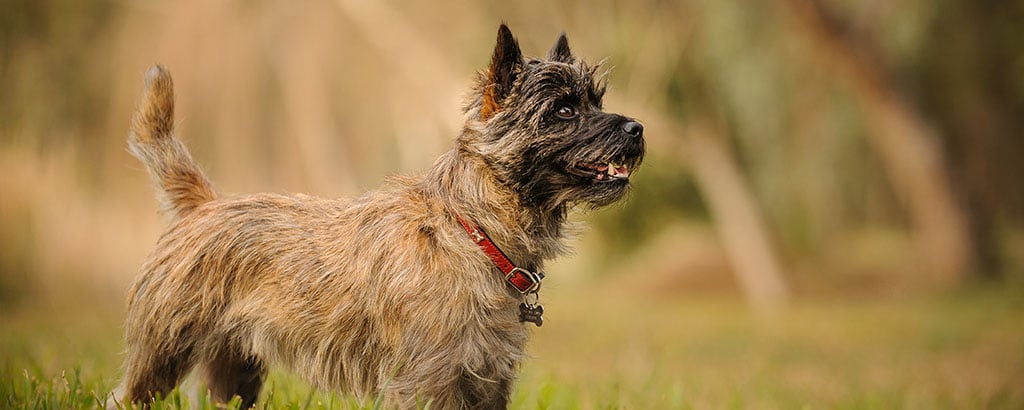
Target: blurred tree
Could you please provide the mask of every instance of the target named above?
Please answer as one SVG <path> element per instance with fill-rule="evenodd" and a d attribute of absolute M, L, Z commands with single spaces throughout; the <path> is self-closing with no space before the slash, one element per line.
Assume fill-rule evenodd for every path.
<path fill-rule="evenodd" d="M 942 130 L 952 172 L 969 213 L 971 233 L 978 256 L 978 271 L 993 276 L 1004 270 L 1004 256 L 1000 250 L 1000 236 L 1005 233 L 1007 224 L 1019 226 L 1024 220 L 1024 184 L 1020 180 L 1024 173 L 1024 162 L 1019 159 L 1024 150 L 1024 53 L 1021 41 L 1024 37 L 1024 2 L 948 0 L 934 3 L 934 16 L 925 35 L 931 40 L 923 43 L 918 57 L 906 65 L 903 74 L 919 96 L 923 110 Z"/>
<path fill-rule="evenodd" d="M 884 69 L 873 44 L 867 44 L 849 33 L 844 25 L 815 0 L 782 0 L 777 2 L 794 23 L 789 25 L 811 41 L 812 49 L 821 63 L 829 65 L 836 81 L 844 83 L 859 102 L 871 129 L 870 142 L 885 166 L 891 182 L 899 193 L 912 222 L 920 259 L 939 285 L 959 284 L 974 262 L 975 247 L 969 234 L 967 217 L 954 193 L 951 176 L 937 132 L 921 116 L 910 100 L 899 91 L 891 74 Z"/>
<path fill-rule="evenodd" d="M 772 313 L 787 302 L 788 289 L 778 257 L 771 242 L 765 222 L 747 181 L 726 143 L 721 131 L 708 114 L 698 113 L 691 120 L 686 133 L 687 145 L 690 151 L 689 159 L 693 166 L 697 181 L 711 211 L 721 241 L 728 255 L 742 290 L 756 312 Z"/>
<path fill-rule="evenodd" d="M 663 92 L 656 100 L 667 115 L 647 119 L 667 127 L 670 135 L 676 136 L 681 141 L 665 141 L 666 136 L 652 137 L 651 144 L 677 147 L 672 154 L 689 167 L 716 231 L 718 239 L 726 253 L 741 291 L 756 313 L 774 314 L 788 302 L 789 286 L 758 199 L 730 141 L 733 134 L 729 129 L 730 117 L 717 97 L 721 90 L 714 88 L 707 72 L 692 60 L 678 58 L 684 46 L 670 52 L 678 55 L 669 59 L 677 66 L 663 73 L 667 77 Z"/>

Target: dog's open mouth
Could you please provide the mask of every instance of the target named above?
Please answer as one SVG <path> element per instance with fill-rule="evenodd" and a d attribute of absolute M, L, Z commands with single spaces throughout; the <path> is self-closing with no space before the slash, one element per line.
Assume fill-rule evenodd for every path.
<path fill-rule="evenodd" d="M 599 163 L 579 164 L 575 165 L 576 170 L 580 173 L 586 176 L 591 177 L 595 180 L 604 182 L 615 181 L 628 180 L 630 173 L 629 166 L 620 161 L 614 162 L 611 161 L 603 163 Z"/>

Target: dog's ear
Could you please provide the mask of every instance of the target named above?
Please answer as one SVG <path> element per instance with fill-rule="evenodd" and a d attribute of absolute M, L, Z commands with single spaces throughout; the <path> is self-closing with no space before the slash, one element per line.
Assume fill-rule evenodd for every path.
<path fill-rule="evenodd" d="M 486 121 L 502 108 L 501 104 L 511 91 L 512 86 L 524 63 L 521 51 L 509 28 L 503 22 L 498 29 L 497 41 L 487 75 L 482 104 L 480 111 L 480 119 Z"/>
<path fill-rule="evenodd" d="M 575 59 L 572 55 L 565 32 L 562 32 L 558 38 L 555 44 L 548 53 L 547 58 L 550 61 L 568 63 L 572 63 Z"/>

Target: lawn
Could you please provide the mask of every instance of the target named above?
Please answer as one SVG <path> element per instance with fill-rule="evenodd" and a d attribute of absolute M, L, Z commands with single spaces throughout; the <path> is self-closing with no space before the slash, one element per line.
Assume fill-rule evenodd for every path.
<path fill-rule="evenodd" d="M 626 293 L 604 286 L 555 287 L 545 294 L 545 326 L 536 330 L 530 349 L 534 357 L 526 362 L 514 393 L 512 408 L 624 408 L 643 409 L 696 408 L 843 409 L 1024 408 L 1024 293 L 1019 289 L 974 288 L 940 296 L 802 299 L 776 317 L 753 316 L 740 300 L 730 296 L 648 295 Z M 0 317 L 0 408 L 99 408 L 119 377 L 121 314 L 117 309 L 61 307 L 59 303 L 5 310 Z M 375 405 L 319 392 L 277 370 L 271 376 L 258 406 L 270 408 L 371 408 Z M 207 398 L 174 393 L 156 408 L 211 407 Z"/>

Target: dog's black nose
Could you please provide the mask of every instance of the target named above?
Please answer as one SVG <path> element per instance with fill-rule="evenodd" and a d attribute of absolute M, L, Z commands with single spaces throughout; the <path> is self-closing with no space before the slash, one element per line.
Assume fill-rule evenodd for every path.
<path fill-rule="evenodd" d="M 622 130 L 629 135 L 636 137 L 642 136 L 643 130 L 643 126 L 641 123 L 634 121 L 628 121 L 623 123 L 621 127 Z"/>

